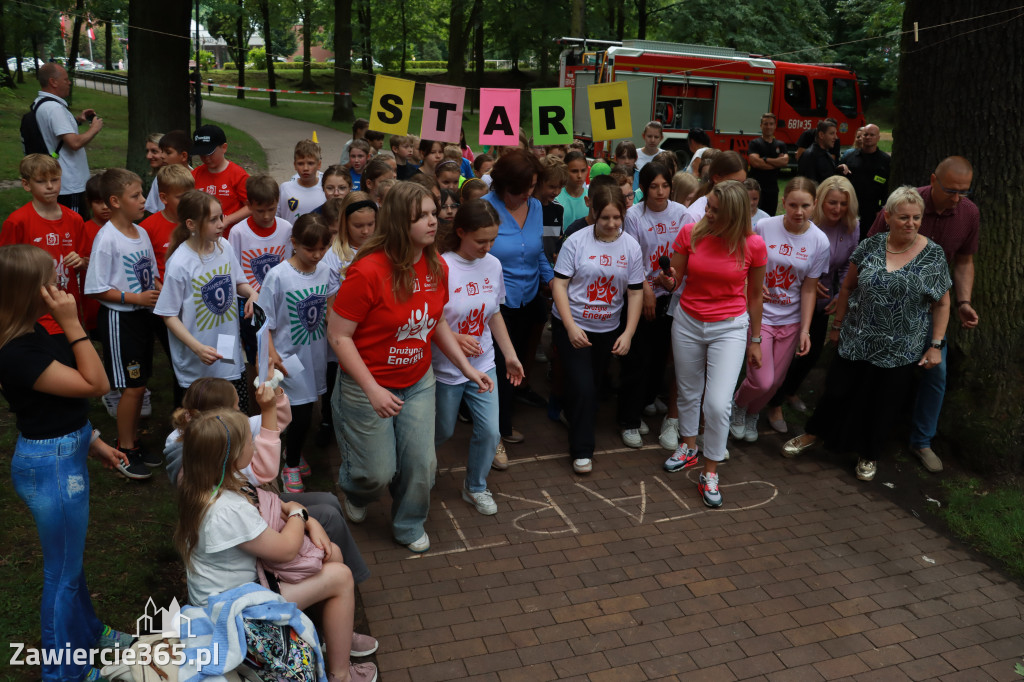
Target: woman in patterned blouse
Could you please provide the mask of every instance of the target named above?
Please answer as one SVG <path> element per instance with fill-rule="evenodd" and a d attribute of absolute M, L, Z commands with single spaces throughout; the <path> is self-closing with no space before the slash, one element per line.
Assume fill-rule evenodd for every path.
<path fill-rule="evenodd" d="M 883 210 L 889 230 L 862 241 L 852 255 L 849 270 L 843 282 L 829 336 L 831 341 L 839 343 L 838 357 L 833 361 L 826 379 L 825 394 L 806 426 L 806 433 L 787 442 L 782 453 L 790 458 L 822 440 L 829 446 L 854 449 L 860 457 L 855 471 L 859 480 L 873 480 L 892 422 L 912 383 L 915 366 L 933 370 L 941 361 L 941 350 L 949 315 L 949 291 L 951 281 L 943 251 L 939 246 L 919 233 L 925 202 L 913 187 L 904 186 L 892 192 Z M 922 357 L 919 351 L 925 344 L 930 324 L 933 328 L 931 344 Z"/>

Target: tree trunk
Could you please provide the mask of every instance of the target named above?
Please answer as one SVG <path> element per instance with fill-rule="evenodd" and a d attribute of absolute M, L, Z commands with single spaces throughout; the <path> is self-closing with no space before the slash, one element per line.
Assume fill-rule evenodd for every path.
<path fill-rule="evenodd" d="M 104 66 L 106 70 L 113 70 L 112 52 L 113 28 L 112 21 L 107 20 L 104 22 L 105 32 L 104 40 L 105 46 L 105 55 Z"/>
<path fill-rule="evenodd" d="M 245 99 L 245 78 L 245 72 L 247 56 L 247 40 L 244 29 L 245 19 L 244 0 L 238 0 L 238 16 L 236 22 L 236 38 L 235 65 L 238 73 L 237 82 L 239 88 L 236 92 L 236 97 L 239 101 Z"/>
<path fill-rule="evenodd" d="M 405 36 L 408 35 L 407 28 L 406 0 L 400 0 L 400 9 L 401 35 Z M 400 75 L 406 75 L 406 65 L 408 41 L 402 39 L 402 50 L 400 68 Z"/>
<path fill-rule="evenodd" d="M 1009 121 L 1017 120 L 1024 97 L 1024 60 L 1006 57 L 1024 51 L 1024 36 L 1019 21 L 998 21 L 996 17 L 972 19 L 1005 10 L 1006 4 L 998 0 L 906 0 L 896 105 L 899 124 L 894 131 L 892 188 L 902 184 L 925 185 L 938 162 L 950 155 L 964 155 L 974 164 L 973 198 L 981 212 L 980 246 L 975 258 L 975 280 L 971 300 L 981 320 L 976 330 L 961 330 L 953 301 L 949 330 L 952 341 L 945 403 L 938 433 L 949 443 L 959 460 L 985 473 L 1019 473 L 1024 467 L 1024 353 L 1024 297 L 1019 286 L 1024 276 L 1024 236 L 1020 229 L 1020 216 L 1024 210 L 1024 165 L 1007 162 L 1007 151 L 1024 149 L 1024 130 Z M 977 144 L 980 130 L 999 135 L 998 145 Z M 919 40 L 915 42 L 915 21 Z"/>
<path fill-rule="evenodd" d="M 621 41 L 624 39 L 625 31 L 625 0 L 616 0 L 616 23 L 615 28 L 616 40 Z"/>
<path fill-rule="evenodd" d="M 154 2 L 150 0 L 129 0 L 130 23 L 128 36 L 132 51 L 128 64 L 128 87 L 131 97 L 127 98 L 129 126 L 126 167 L 142 175 L 149 171 L 149 165 L 145 158 L 145 142 L 151 131 L 190 130 L 189 103 L 189 77 L 188 68 L 190 45 L 189 36 L 190 4 L 177 2 Z"/>
<path fill-rule="evenodd" d="M 352 63 L 351 57 L 352 41 L 351 21 L 352 17 L 352 0 L 335 0 L 334 11 L 334 21 L 335 27 L 333 48 L 335 53 L 334 86 L 334 91 L 350 94 L 335 95 L 333 101 L 332 121 L 352 120 L 354 108 L 351 95 L 352 81 L 351 73 Z"/>
<path fill-rule="evenodd" d="M 483 86 L 484 80 L 485 64 L 484 41 L 484 21 L 481 7 L 481 11 L 476 14 L 476 19 L 474 27 L 475 78 L 474 89 L 472 92 L 477 109 L 479 111 L 480 97 L 480 90 Z M 481 0 L 477 0 L 478 5 Z"/>
<path fill-rule="evenodd" d="M 260 0 L 260 5 L 263 23 L 264 38 L 267 63 L 268 89 L 270 89 L 269 98 L 270 107 L 277 107 L 276 81 L 274 70 L 274 64 L 272 50 L 271 25 L 270 9 L 269 0 Z"/>
<path fill-rule="evenodd" d="M 647 0 L 636 0 L 638 23 L 637 35 L 638 39 L 642 40 L 646 39 L 646 35 L 648 18 Z"/>
<path fill-rule="evenodd" d="M 7 58 L 6 47 L 7 43 L 4 18 L 4 1 L 0 0 L 0 59 L 3 62 L 0 66 L 0 87 L 15 88 L 14 80 L 7 63 Z M 21 55 L 16 55 L 17 61 L 20 65 Z"/>
<path fill-rule="evenodd" d="M 311 69 L 312 14 L 313 15 L 312 0 L 303 0 L 302 7 L 303 11 L 301 16 L 303 24 L 302 32 L 303 42 L 303 72 L 302 79 L 299 85 L 299 89 L 306 90 L 312 90 L 316 88 L 312 78 Z"/>
<path fill-rule="evenodd" d="M 72 103 L 77 66 L 77 62 L 81 36 L 81 32 L 84 21 L 84 0 L 76 0 L 75 9 L 75 18 L 69 53 L 67 59 L 66 69 L 70 79 L 71 85 L 71 89 L 66 100 L 70 108 Z"/>
<path fill-rule="evenodd" d="M 361 44 L 362 50 L 361 61 L 363 69 L 368 74 L 373 75 L 372 42 L 371 38 L 372 22 L 372 15 L 371 11 L 370 0 L 360 0 L 358 15 L 361 34 Z"/>
<path fill-rule="evenodd" d="M 467 29 L 466 12 L 467 0 L 452 0 L 449 17 L 448 56 L 447 66 L 448 82 L 454 85 L 463 85 L 465 78 L 465 58 L 467 46 Z"/>
<path fill-rule="evenodd" d="M 585 22 L 586 0 L 572 0 L 571 27 L 571 35 L 575 37 L 584 37 L 586 28 Z"/>

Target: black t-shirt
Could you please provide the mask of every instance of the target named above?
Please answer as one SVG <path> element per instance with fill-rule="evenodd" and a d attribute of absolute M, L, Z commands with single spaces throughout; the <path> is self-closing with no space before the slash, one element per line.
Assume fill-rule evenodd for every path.
<path fill-rule="evenodd" d="M 3 394 L 16 416 L 17 428 L 23 437 L 33 440 L 40 440 L 59 437 L 73 432 L 81 428 L 87 423 L 89 402 L 84 398 L 67 398 L 39 392 L 32 388 L 40 376 L 55 360 L 72 368 L 76 367 L 73 351 L 63 337 L 51 337 L 42 326 L 37 323 L 33 331 L 10 341 L 0 351 L 0 386 Z"/>
<path fill-rule="evenodd" d="M 813 147 L 816 139 L 817 129 L 813 128 L 802 133 L 798 139 L 797 147 L 809 150 Z M 833 158 L 838 159 L 841 151 L 841 145 L 837 136 L 831 151 Z"/>
<path fill-rule="evenodd" d="M 407 180 L 413 177 L 419 170 L 419 166 L 411 162 L 408 162 L 404 165 L 397 165 L 396 176 L 396 180 Z"/>
<path fill-rule="evenodd" d="M 760 156 L 762 160 L 774 159 L 787 152 L 786 144 L 776 138 L 771 142 L 767 142 L 762 136 L 751 141 L 748 148 L 748 155 L 752 153 Z M 751 167 L 748 176 L 758 181 L 762 188 L 776 186 L 781 169 L 764 170 Z"/>
<path fill-rule="evenodd" d="M 831 154 L 816 144 L 812 144 L 801 157 L 798 163 L 798 174 L 820 183 L 825 179 L 836 174 L 836 162 Z"/>
<path fill-rule="evenodd" d="M 889 154 L 879 150 L 869 154 L 865 153 L 861 150 L 855 150 L 847 155 L 845 162 L 851 171 L 849 178 L 854 187 L 857 197 L 861 224 L 870 226 L 887 198 L 891 161 Z"/>

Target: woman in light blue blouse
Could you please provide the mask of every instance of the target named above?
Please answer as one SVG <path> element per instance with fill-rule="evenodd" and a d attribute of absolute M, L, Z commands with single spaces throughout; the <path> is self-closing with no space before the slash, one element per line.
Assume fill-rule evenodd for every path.
<path fill-rule="evenodd" d="M 536 157 L 521 148 L 505 152 L 491 170 L 491 192 L 482 198 L 494 206 L 500 219 L 499 232 L 491 252 L 501 263 L 506 296 L 501 312 L 518 357 L 525 360 L 533 357 L 530 345 L 535 329 L 545 323 L 547 316 L 547 304 L 540 292 L 540 284 L 548 285 L 553 277 L 553 270 L 543 251 L 542 205 L 532 196 L 541 167 Z M 505 358 L 497 347 L 495 357 L 499 396 L 499 429 L 504 442 L 517 443 L 523 440 L 522 434 L 512 426 L 513 388 L 506 378 Z M 503 446 L 499 445 L 495 466 L 501 468 L 505 467 Z"/>
<path fill-rule="evenodd" d="M 907 186 L 896 189 L 887 200 L 883 213 L 889 229 L 860 243 L 851 257 L 849 270 L 843 282 L 829 336 L 831 342 L 839 342 L 839 351 L 827 374 L 825 393 L 806 427 L 806 433 L 787 442 L 782 453 L 789 458 L 822 440 L 829 446 L 854 449 L 860 456 L 855 472 L 859 480 L 873 480 L 893 421 L 912 384 L 916 366 L 928 371 L 939 365 L 949 314 L 949 291 L 951 280 L 942 248 L 919 233 L 925 203 L 916 190 Z M 932 327 L 932 341 L 922 357 L 920 352 Z"/>

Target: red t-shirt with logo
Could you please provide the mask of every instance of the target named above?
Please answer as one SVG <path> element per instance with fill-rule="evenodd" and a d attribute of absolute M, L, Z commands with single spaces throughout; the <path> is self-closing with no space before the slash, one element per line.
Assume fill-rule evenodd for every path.
<path fill-rule="evenodd" d="M 192 172 L 196 189 L 217 197 L 221 203 L 223 214 L 227 216 L 243 208 L 247 205 L 246 183 L 249 176 L 247 172 L 234 162 L 228 161 L 228 167 L 217 173 L 212 173 L 205 164 L 195 168 Z M 227 225 L 222 237 L 227 238 L 231 227 Z"/>
<path fill-rule="evenodd" d="M 90 250 L 85 243 L 85 233 L 84 222 L 81 216 L 60 204 L 61 217 L 50 221 L 39 215 L 31 202 L 12 212 L 0 229 L 0 246 L 23 244 L 36 246 L 44 250 L 52 257 L 56 270 L 57 287 L 73 295 L 78 303 L 80 319 L 82 315 L 83 298 L 79 284 L 79 272 L 64 265 L 64 257 L 72 252 L 87 258 Z M 38 322 L 51 334 L 62 334 L 63 330 L 50 315 L 46 314 Z"/>
<path fill-rule="evenodd" d="M 152 214 L 139 224 L 146 231 L 150 238 L 156 259 L 160 280 L 164 280 L 166 253 L 169 247 L 171 235 L 177 224 L 165 218 L 162 211 Z"/>
<path fill-rule="evenodd" d="M 414 267 L 416 277 L 414 291 L 404 302 L 396 300 L 392 288 L 392 265 L 384 252 L 378 251 L 355 262 L 349 267 L 332 309 L 340 316 L 357 324 L 353 339 L 360 356 L 378 384 L 388 388 L 407 388 L 421 379 L 431 364 L 431 339 L 448 300 L 447 265 L 441 260 L 444 275 L 439 282 L 429 272 L 426 257 L 421 257 Z"/>

